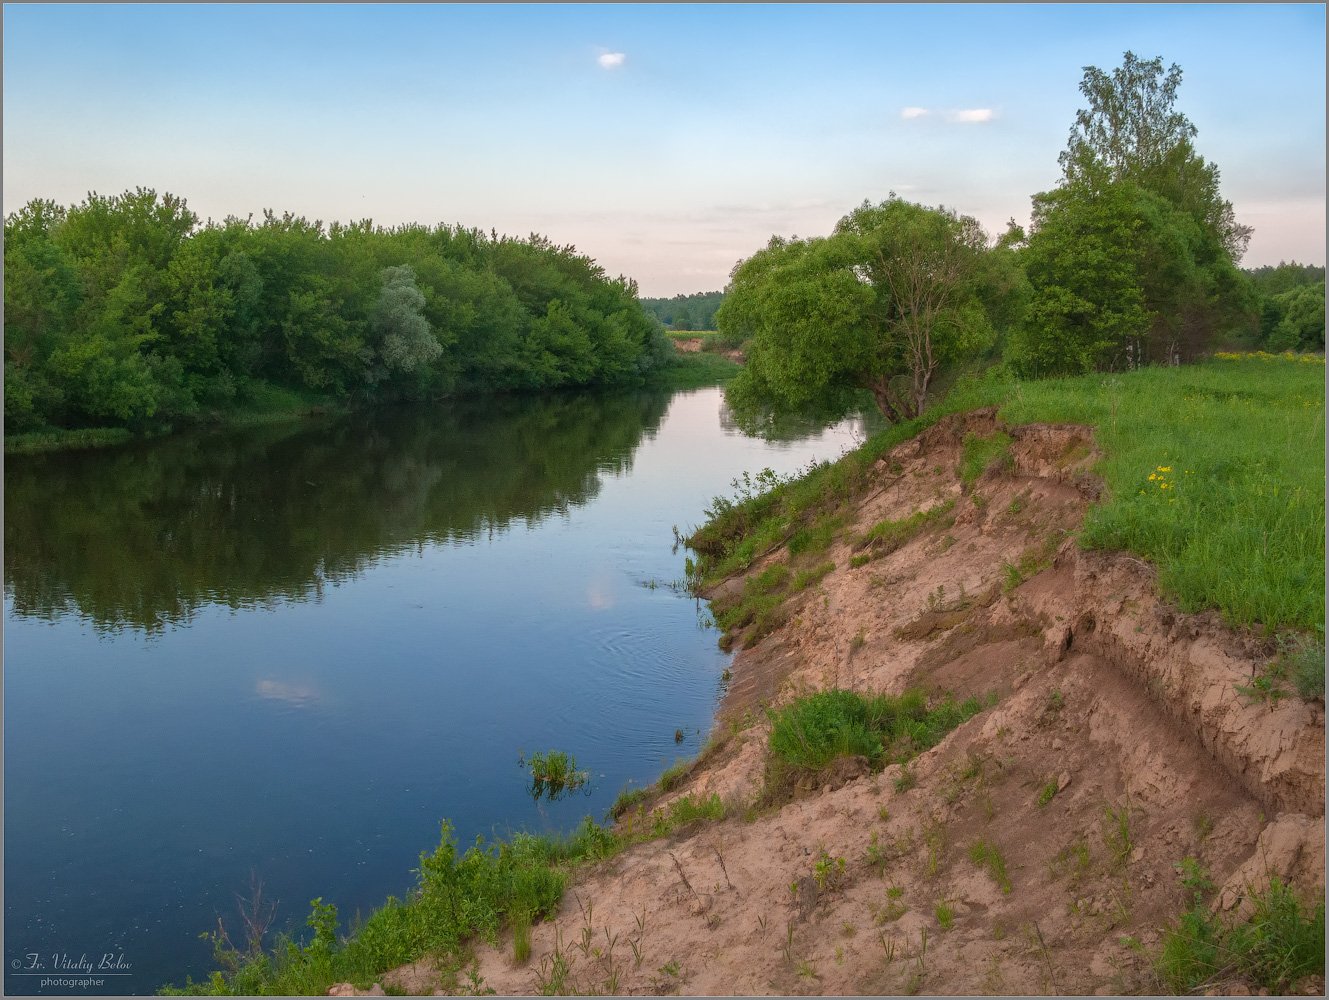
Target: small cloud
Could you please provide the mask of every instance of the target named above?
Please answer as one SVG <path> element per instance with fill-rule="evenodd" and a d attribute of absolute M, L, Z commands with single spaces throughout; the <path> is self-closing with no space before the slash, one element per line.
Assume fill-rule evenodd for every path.
<path fill-rule="evenodd" d="M 978 108 L 976 109 L 963 109 L 950 112 L 947 117 L 949 122 L 958 123 L 985 123 L 993 120 L 995 116 L 995 110 L 987 108 Z"/>
<path fill-rule="evenodd" d="M 929 114 L 928 109 L 920 107 L 903 107 L 901 114 L 902 119 L 910 120 L 923 117 Z"/>
<path fill-rule="evenodd" d="M 622 66 L 625 62 L 626 58 L 626 54 L 621 52 L 604 52 L 597 57 L 597 61 L 600 66 L 605 69 L 614 69 Z"/>
<path fill-rule="evenodd" d="M 300 683 L 294 683 L 273 679 L 259 679 L 256 685 L 256 692 L 261 698 L 283 702 L 298 708 L 302 708 L 319 699 L 319 693 L 313 686 Z"/>

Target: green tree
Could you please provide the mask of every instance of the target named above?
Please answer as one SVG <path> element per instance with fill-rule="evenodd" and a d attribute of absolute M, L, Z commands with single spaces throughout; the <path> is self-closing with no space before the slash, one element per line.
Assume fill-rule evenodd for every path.
<path fill-rule="evenodd" d="M 1131 367 L 1150 362 L 1173 363 L 1194 358 L 1213 345 L 1256 327 L 1257 304 L 1235 263 L 1245 248 L 1251 229 L 1236 223 L 1232 208 L 1219 194 L 1217 167 L 1198 157 L 1191 142 L 1197 130 L 1174 106 L 1182 72 L 1175 64 L 1165 74 L 1161 58 L 1145 61 L 1127 51 L 1122 66 L 1109 74 L 1087 66 L 1080 89 L 1090 106 L 1079 111 L 1061 162 L 1065 176 L 1056 190 L 1035 195 L 1033 221 L 1027 247 L 1022 251 L 1030 286 L 1028 317 L 1009 341 L 1007 356 L 1015 367 L 1031 375 Z"/>
<path fill-rule="evenodd" d="M 831 237 L 788 241 L 773 237 L 768 247 L 737 267 L 716 320 L 722 334 L 752 339 L 747 366 L 733 385 L 736 400 L 765 400 L 778 407 L 794 408 L 846 400 L 845 389 L 867 389 L 887 419 L 904 420 L 921 413 L 940 368 L 975 354 L 991 343 L 994 335 L 986 300 L 992 266 L 984 233 L 976 221 L 948 210 L 909 203 L 893 196 L 877 206 L 866 202 L 840 221 Z"/>

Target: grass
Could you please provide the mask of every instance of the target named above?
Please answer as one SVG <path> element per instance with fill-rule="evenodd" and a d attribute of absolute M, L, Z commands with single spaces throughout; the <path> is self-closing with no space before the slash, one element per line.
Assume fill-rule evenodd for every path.
<path fill-rule="evenodd" d="M 899 696 L 883 695 L 868 697 L 847 690 L 831 689 L 800 698 L 772 716 L 771 751 L 793 766 L 813 770 L 824 768 L 839 756 L 865 755 L 876 770 L 893 761 L 909 759 L 939 742 L 949 731 L 982 709 L 977 698 L 958 703 L 948 698 L 929 705 L 927 697 L 921 690 L 913 690 Z"/>
<path fill-rule="evenodd" d="M 835 564 L 831 561 L 827 561 L 800 571 L 793 578 L 791 585 L 792 591 L 800 591 L 812 586 L 818 582 L 835 569 Z"/>
<path fill-rule="evenodd" d="M 563 751 L 551 750 L 547 752 L 538 751 L 531 755 L 529 762 L 531 778 L 530 793 L 535 800 L 545 797 L 552 801 L 583 787 L 590 781 L 588 772 L 578 770 L 575 758 Z"/>
<path fill-rule="evenodd" d="M 962 452 L 959 470 L 960 479 L 967 492 L 986 471 L 1002 467 L 1013 468 L 1013 458 L 1009 449 L 1013 439 L 1005 432 L 997 431 L 987 436 L 978 436 L 971 433 L 965 435 L 962 444 Z"/>
<path fill-rule="evenodd" d="M 1038 807 L 1045 807 L 1054 798 L 1058 791 L 1058 783 L 1055 778 L 1050 780 L 1041 787 L 1036 800 Z"/>
<path fill-rule="evenodd" d="M 1308 976 L 1325 976 L 1325 907 L 1322 899 L 1312 906 L 1304 905 L 1288 887 L 1278 879 L 1271 879 L 1267 888 L 1251 896 L 1255 912 L 1246 923 L 1229 922 L 1216 915 L 1199 899 L 1165 931 L 1155 963 L 1161 983 L 1172 993 L 1195 993 L 1207 985 L 1237 977 L 1277 995 L 1290 993 L 1298 981 Z"/>
<path fill-rule="evenodd" d="M 947 528 L 953 523 L 953 518 L 946 520 L 954 508 L 954 500 L 948 500 L 925 510 L 917 511 L 905 518 L 897 520 L 886 519 L 873 524 L 858 542 L 857 548 L 868 548 L 870 552 L 869 558 L 877 558 L 895 551 L 926 529 L 945 520 Z"/>
<path fill-rule="evenodd" d="M 937 903 L 934 909 L 934 914 L 939 926 L 942 931 L 948 931 L 953 927 L 955 914 L 954 909 L 947 903 L 943 901 Z"/>
<path fill-rule="evenodd" d="M 649 377 L 648 385 L 652 387 L 671 390 L 690 389 L 723 384 L 733 379 L 741 369 L 740 365 L 720 354 L 704 350 L 692 353 L 678 353 Z"/>
<path fill-rule="evenodd" d="M 1134 848 L 1131 826 L 1131 808 L 1127 803 L 1116 806 L 1108 806 L 1104 808 L 1102 828 L 1102 839 L 1113 865 L 1118 868 L 1124 867 Z"/>
<path fill-rule="evenodd" d="M 950 412 L 997 404 L 1000 419 L 1010 424 L 1071 422 L 1092 425 L 1104 457 L 1095 470 L 1107 486 L 1104 499 L 1089 511 L 1079 540 L 1083 547 L 1132 551 L 1158 565 L 1160 588 L 1186 612 L 1216 608 L 1234 625 L 1260 625 L 1271 632 L 1293 628 L 1322 637 L 1324 621 L 1324 359 L 1227 357 L 1198 365 L 1144 369 L 1126 374 L 1024 382 L 1005 380 L 997 373 L 961 385 L 943 407 Z"/>
<path fill-rule="evenodd" d="M 893 762 L 906 761 L 938 743 L 947 733 L 982 709 L 976 697 L 960 703 L 948 698 L 930 702 L 921 690 L 911 690 L 899 696 L 885 695 L 865 696 L 847 690 L 831 689 L 799 698 L 781 710 L 769 713 L 772 723 L 764 798 L 773 803 L 786 800 L 799 780 L 825 770 L 840 757 L 864 756 L 875 771 Z"/>
<path fill-rule="evenodd" d="M 90 449 L 120 445 L 132 439 L 134 434 L 124 428 L 87 428 L 74 430 L 57 429 L 4 436 L 4 455 L 27 455 L 62 450 Z"/>
<path fill-rule="evenodd" d="M 985 838 L 981 838 L 969 848 L 969 859 L 977 866 L 986 870 L 1003 894 L 1010 894 L 1012 887 L 1007 871 L 1005 859 L 997 846 Z"/>
<path fill-rule="evenodd" d="M 345 981 L 365 987 L 384 972 L 428 954 L 438 954 L 441 967 L 456 973 L 464 966 L 473 938 L 493 939 L 505 928 L 514 931 L 514 955 L 519 954 L 521 929 L 554 911 L 562 898 L 568 867 L 611 855 L 621 846 L 611 832 L 587 820 L 568 838 L 517 834 L 509 842 L 486 845 L 481 838 L 465 852 L 459 852 L 450 824 L 444 822 L 439 846 L 431 853 L 422 854 L 417 885 L 404 900 L 391 898 L 350 934 L 340 935 L 337 907 L 318 899 L 312 900 L 307 935 L 281 935 L 270 950 L 234 948 L 223 930 L 211 936 L 218 968 L 206 981 L 163 988 L 162 993 L 262 995 L 322 995 L 334 982 Z"/>

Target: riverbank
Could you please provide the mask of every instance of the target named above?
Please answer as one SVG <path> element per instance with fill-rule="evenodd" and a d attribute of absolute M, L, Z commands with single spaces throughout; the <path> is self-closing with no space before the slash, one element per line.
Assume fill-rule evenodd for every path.
<path fill-rule="evenodd" d="M 299 421 L 315 417 L 343 415 L 353 409 L 349 402 L 332 397 L 301 393 L 271 385 L 255 384 L 243 404 L 214 410 L 193 419 L 186 425 L 159 428 L 139 435 L 124 427 L 64 429 L 55 428 L 4 437 L 5 455 L 26 455 L 119 446 L 135 440 L 148 440 L 166 436 L 180 430 L 206 428 L 215 429 L 238 428 Z M 742 367 L 731 358 L 712 352 L 692 353 L 679 349 L 668 364 L 645 380 L 642 387 L 654 390 L 672 391 L 726 384 Z"/>
<path fill-rule="evenodd" d="M 482 940 L 371 978 L 390 989 L 418 992 L 882 993 L 1155 992 L 1193 989 L 1322 991 L 1324 754 L 1323 637 L 1323 371 L 1303 362 L 1236 358 L 1193 368 L 1034 384 L 987 381 L 962 387 L 942 411 L 879 436 L 846 458 L 750 500 L 716 504 L 714 519 L 693 537 L 698 581 L 738 655 L 711 740 L 698 759 L 670 770 L 653 789 L 620 800 L 615 829 L 597 835 L 599 859 L 578 865 L 548 921 L 510 922 L 500 914 Z M 780 749 L 771 713 L 828 690 L 870 695 L 920 690 L 930 704 L 971 699 L 977 713 L 815 766 Z M 1321 970 L 1238 961 L 1250 948 L 1197 954 L 1197 940 L 1232 941 L 1254 905 L 1271 904 L 1271 877 L 1303 901 L 1279 895 L 1279 917 L 1317 946 Z M 795 743 L 820 741 L 815 713 Z M 1318 933 L 1304 906 L 1320 901 Z"/>

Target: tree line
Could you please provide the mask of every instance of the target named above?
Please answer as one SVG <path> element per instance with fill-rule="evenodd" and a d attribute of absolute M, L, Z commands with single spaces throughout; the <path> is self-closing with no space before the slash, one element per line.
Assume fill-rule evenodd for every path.
<path fill-rule="evenodd" d="M 1088 106 L 1078 112 L 1060 161 L 1063 176 L 1055 189 L 1035 194 L 1029 232 L 1012 222 L 995 240 L 974 219 L 950 209 L 909 203 L 893 194 L 879 205 L 866 202 L 839 221 L 831 235 L 801 239 L 773 236 L 767 246 L 736 265 L 715 320 L 722 334 L 750 338 L 747 367 L 728 390 L 732 406 L 757 417 L 800 409 L 843 414 L 867 391 L 888 420 L 903 420 L 920 414 L 939 382 L 958 371 L 999 364 L 1021 377 L 1066 375 L 1192 361 L 1224 345 L 1319 351 L 1324 349 L 1324 269 L 1289 265 L 1243 273 L 1238 266 L 1251 234 L 1220 193 L 1218 168 L 1196 152 L 1196 128 L 1175 106 L 1182 70 L 1126 52 L 1122 66 L 1109 73 L 1087 66 L 1080 88 Z"/>
<path fill-rule="evenodd" d="M 68 209 L 48 200 L 34 200 L 4 219 L 5 432 L 120 425 L 139 431 L 262 401 L 276 387 L 309 397 L 346 401 L 417 400 L 478 392 L 635 384 L 667 362 L 671 349 L 658 323 L 641 309 L 633 280 L 609 277 L 591 258 L 539 235 L 521 239 L 448 225 L 378 228 L 369 221 L 329 225 L 288 214 L 202 224 L 182 199 L 142 188 L 112 197 L 94 193 Z"/>
<path fill-rule="evenodd" d="M 723 291 L 714 291 L 677 295 L 670 298 L 641 298 L 642 307 L 667 327 L 676 331 L 707 331 L 715 329 L 715 315 L 724 297 Z"/>

